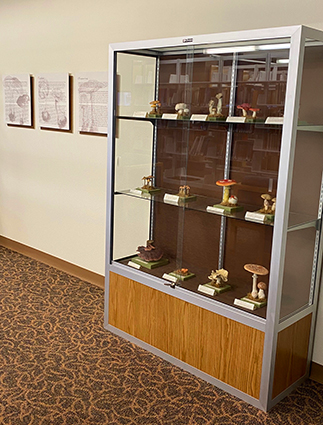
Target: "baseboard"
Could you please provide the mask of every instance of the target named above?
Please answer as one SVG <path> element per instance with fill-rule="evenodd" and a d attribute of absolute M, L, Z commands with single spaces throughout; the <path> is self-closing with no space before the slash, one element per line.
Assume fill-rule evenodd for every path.
<path fill-rule="evenodd" d="M 317 364 L 319 363 L 312 362 L 311 365 L 311 369 L 310 378 L 315 381 L 320 383 L 323 384 L 323 365 Z"/>
<path fill-rule="evenodd" d="M 36 249 L 23 244 L 0 235 L 0 245 L 22 254 L 53 267 L 72 275 L 97 286 L 104 289 L 104 276 L 101 275 L 78 266 Z"/>

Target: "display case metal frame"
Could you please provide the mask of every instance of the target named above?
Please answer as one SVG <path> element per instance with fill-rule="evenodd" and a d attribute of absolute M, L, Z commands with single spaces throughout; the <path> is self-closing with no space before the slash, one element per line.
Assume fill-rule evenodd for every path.
<path fill-rule="evenodd" d="M 287 27 L 173 38 L 112 44 L 109 48 L 109 106 L 108 129 L 108 174 L 107 197 L 106 254 L 105 319 L 105 328 L 136 343 L 162 357 L 263 410 L 268 410 L 308 377 L 312 352 L 322 261 L 321 231 L 322 193 L 317 222 L 317 266 L 312 304 L 284 320 L 280 320 L 280 311 L 282 291 L 282 279 L 288 226 L 289 204 L 298 118 L 305 39 L 311 39 L 323 42 L 323 32 L 303 26 Z M 112 260 L 113 233 L 114 181 L 114 148 L 116 113 L 116 66 L 115 57 L 118 52 L 158 55 L 156 49 L 176 47 L 186 47 L 192 45 L 231 43 L 244 41 L 282 39 L 290 36 L 290 50 L 284 120 L 282 133 L 277 194 L 277 205 L 273 237 L 267 315 L 266 319 L 254 315 L 179 287 L 174 288 L 165 285 L 165 281 L 126 266 Z M 166 294 L 261 331 L 265 333 L 260 391 L 260 396 L 258 400 L 164 352 L 109 324 L 109 280 L 110 272 L 123 276 Z M 277 340 L 277 333 L 312 313 L 312 317 L 306 374 L 272 400 Z"/>

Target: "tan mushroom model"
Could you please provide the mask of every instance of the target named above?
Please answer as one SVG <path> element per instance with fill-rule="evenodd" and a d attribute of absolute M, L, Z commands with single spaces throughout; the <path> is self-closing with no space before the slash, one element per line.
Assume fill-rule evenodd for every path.
<path fill-rule="evenodd" d="M 153 116 L 157 115 L 161 115 L 160 106 L 161 108 L 161 102 L 158 100 L 153 100 L 155 101 L 151 101 L 150 104 L 152 109 L 149 114 L 149 115 Z"/>
<path fill-rule="evenodd" d="M 261 197 L 264 200 L 263 207 L 260 211 L 260 212 L 265 214 L 269 214 L 271 213 L 271 209 L 269 201 L 273 198 L 270 197 L 272 196 L 268 194 L 262 194 Z"/>
<path fill-rule="evenodd" d="M 258 299 L 261 300 L 265 300 L 266 298 L 265 290 L 267 289 L 267 284 L 264 282 L 259 282 L 257 286 L 258 290 L 259 288 L 258 295 Z"/>
<path fill-rule="evenodd" d="M 218 180 L 216 183 L 216 185 L 223 187 L 224 187 L 223 198 L 221 204 L 221 205 L 228 206 L 230 205 L 229 201 L 230 195 L 230 190 L 233 185 L 237 184 L 238 183 L 234 180 L 230 179 L 224 179 L 222 180 Z"/>
<path fill-rule="evenodd" d="M 253 282 L 251 294 L 251 297 L 256 300 L 258 298 L 257 283 L 258 277 L 259 275 L 263 276 L 268 274 L 269 272 L 265 267 L 260 265 L 254 264 L 245 264 L 244 267 L 245 270 L 251 273 L 253 273 L 252 278 L 253 278 Z"/>

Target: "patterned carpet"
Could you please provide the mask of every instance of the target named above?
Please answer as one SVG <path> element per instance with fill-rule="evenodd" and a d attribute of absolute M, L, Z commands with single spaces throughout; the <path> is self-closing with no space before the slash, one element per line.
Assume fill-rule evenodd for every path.
<path fill-rule="evenodd" d="M 0 246 L 0 424 L 21 425 L 130 424 L 151 425 L 240 424 L 297 425 L 323 424 L 323 385 L 309 380 L 267 414 L 245 403 L 103 329 L 103 291 L 79 279 Z"/>

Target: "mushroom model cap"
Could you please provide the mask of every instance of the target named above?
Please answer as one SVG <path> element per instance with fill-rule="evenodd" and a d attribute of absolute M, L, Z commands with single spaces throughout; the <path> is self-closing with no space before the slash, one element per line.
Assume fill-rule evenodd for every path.
<path fill-rule="evenodd" d="M 265 290 L 267 289 L 267 284 L 264 282 L 259 282 L 257 286 L 259 290 L 260 289 Z"/>
<path fill-rule="evenodd" d="M 259 108 L 249 108 L 250 111 L 256 112 L 260 110 Z"/>
<path fill-rule="evenodd" d="M 262 194 L 261 197 L 262 199 L 267 200 L 271 200 L 271 198 L 272 200 L 271 195 L 267 194 Z"/>
<path fill-rule="evenodd" d="M 154 100 L 156 101 L 151 101 L 150 104 L 153 105 L 160 105 L 161 104 L 159 100 Z"/>
<path fill-rule="evenodd" d="M 245 264 L 244 267 L 245 270 L 249 272 L 253 273 L 257 275 L 266 275 L 270 272 L 263 266 L 254 264 Z"/>
<path fill-rule="evenodd" d="M 243 109 L 247 111 L 251 108 L 251 105 L 247 103 L 242 103 L 242 104 L 237 106 L 238 109 Z"/>
<path fill-rule="evenodd" d="M 234 180 L 230 179 L 224 179 L 222 180 L 218 180 L 216 183 L 216 185 L 221 186 L 231 186 L 236 184 L 238 183 Z"/>

